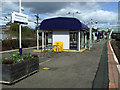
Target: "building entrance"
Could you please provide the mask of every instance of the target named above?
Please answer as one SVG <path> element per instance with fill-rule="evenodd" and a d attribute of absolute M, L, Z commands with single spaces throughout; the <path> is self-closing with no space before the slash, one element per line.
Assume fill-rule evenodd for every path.
<path fill-rule="evenodd" d="M 70 32 L 70 49 L 73 50 L 77 50 L 77 45 L 78 37 L 77 39 L 78 35 L 78 32 Z"/>

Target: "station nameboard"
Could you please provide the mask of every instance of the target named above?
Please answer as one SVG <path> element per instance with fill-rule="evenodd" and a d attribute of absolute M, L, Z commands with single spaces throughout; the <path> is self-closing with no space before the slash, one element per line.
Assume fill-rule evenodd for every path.
<path fill-rule="evenodd" d="M 13 12 L 12 15 L 12 23 L 17 23 L 24 24 L 28 24 L 28 15 L 27 15 L 21 13 Z"/>

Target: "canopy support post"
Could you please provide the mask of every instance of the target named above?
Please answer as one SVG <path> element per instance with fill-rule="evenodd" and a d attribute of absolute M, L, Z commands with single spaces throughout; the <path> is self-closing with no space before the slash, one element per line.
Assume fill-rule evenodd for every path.
<path fill-rule="evenodd" d="M 87 48 L 87 33 L 85 33 L 85 48 Z"/>
<path fill-rule="evenodd" d="M 81 39 L 80 34 L 80 29 L 78 32 L 78 51 L 80 51 L 80 37 Z"/>
<path fill-rule="evenodd" d="M 39 50 L 39 30 L 37 28 L 37 50 Z"/>
<path fill-rule="evenodd" d="M 46 47 L 46 31 L 45 33 L 45 49 Z"/>
<path fill-rule="evenodd" d="M 44 31 L 42 31 L 42 49 L 44 49 Z"/>

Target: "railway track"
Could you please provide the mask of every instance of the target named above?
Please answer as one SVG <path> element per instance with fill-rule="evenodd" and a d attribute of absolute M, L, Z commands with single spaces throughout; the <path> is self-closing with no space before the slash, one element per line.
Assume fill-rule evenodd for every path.
<path fill-rule="evenodd" d="M 116 41 L 116 44 L 120 50 L 120 41 Z"/>

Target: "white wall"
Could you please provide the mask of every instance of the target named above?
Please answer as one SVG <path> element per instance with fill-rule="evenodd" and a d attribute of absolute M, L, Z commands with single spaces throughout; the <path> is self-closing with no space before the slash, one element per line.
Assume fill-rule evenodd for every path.
<path fill-rule="evenodd" d="M 56 43 L 56 41 L 59 42 L 63 42 L 63 49 L 69 49 L 69 30 L 68 32 L 62 31 L 53 31 L 52 37 L 53 39 L 53 45 L 55 41 Z"/>
<path fill-rule="evenodd" d="M 97 40 L 97 36 L 95 36 L 95 32 L 93 32 L 93 39 L 96 40 Z"/>

